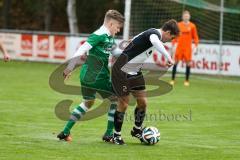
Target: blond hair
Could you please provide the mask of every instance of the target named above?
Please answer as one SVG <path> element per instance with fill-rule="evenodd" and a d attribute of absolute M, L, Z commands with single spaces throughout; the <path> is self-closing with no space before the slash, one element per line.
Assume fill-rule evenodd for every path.
<path fill-rule="evenodd" d="M 184 10 L 182 13 L 182 15 L 187 14 L 191 15 L 189 14 L 191 13 L 187 10 Z"/>
<path fill-rule="evenodd" d="M 116 10 L 108 10 L 105 15 L 104 22 L 106 22 L 110 20 L 111 19 L 113 19 L 121 23 L 124 23 L 125 18 L 124 17 L 121 13 Z"/>

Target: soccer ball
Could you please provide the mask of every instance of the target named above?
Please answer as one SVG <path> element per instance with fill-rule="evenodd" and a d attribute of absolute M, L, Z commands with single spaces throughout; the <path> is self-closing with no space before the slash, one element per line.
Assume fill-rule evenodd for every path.
<path fill-rule="evenodd" d="M 142 138 L 144 143 L 146 144 L 153 145 L 159 142 L 160 138 L 160 133 L 158 129 L 154 127 L 148 127 L 144 128 L 144 129 L 142 133 Z"/>

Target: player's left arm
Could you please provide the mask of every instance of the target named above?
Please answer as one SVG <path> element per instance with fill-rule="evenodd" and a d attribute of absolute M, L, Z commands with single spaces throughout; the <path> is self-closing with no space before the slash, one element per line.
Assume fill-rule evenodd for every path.
<path fill-rule="evenodd" d="M 123 51 L 128 45 L 131 41 L 131 39 L 127 40 L 125 40 L 121 41 L 117 46 L 116 43 L 115 38 L 114 40 L 115 48 L 113 49 L 111 53 L 112 53 L 113 57 L 117 58 L 121 55 Z"/>
<path fill-rule="evenodd" d="M 112 55 L 117 58 L 121 55 L 125 48 L 131 43 L 132 39 L 128 39 L 130 40 L 123 40 L 123 41 L 119 43 L 120 44 L 116 46 L 112 52 Z"/>
<path fill-rule="evenodd" d="M 165 59 L 166 57 L 168 61 L 168 64 L 167 64 L 169 67 L 173 65 L 174 63 L 174 62 L 171 57 L 169 53 L 167 51 L 162 43 L 156 34 L 152 34 L 151 36 L 150 34 L 150 40 L 153 45 L 156 49 L 157 51 L 164 55 Z"/>
<path fill-rule="evenodd" d="M 198 28 L 194 25 L 196 24 L 193 24 L 192 28 L 191 32 L 192 30 L 192 35 L 194 43 L 192 50 L 192 53 L 194 53 L 198 50 L 197 49 L 199 43 L 199 39 L 197 29 Z"/>
<path fill-rule="evenodd" d="M 114 57 L 117 58 L 122 54 L 123 50 L 116 45 L 116 46 L 111 52 Z"/>

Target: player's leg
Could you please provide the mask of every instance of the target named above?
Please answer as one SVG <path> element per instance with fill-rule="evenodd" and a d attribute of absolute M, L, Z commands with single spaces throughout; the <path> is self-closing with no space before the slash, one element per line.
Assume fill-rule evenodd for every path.
<path fill-rule="evenodd" d="M 141 140 L 142 130 L 143 127 L 142 126 L 145 116 L 147 104 L 146 92 L 145 89 L 146 89 L 145 85 L 145 81 L 143 76 L 141 72 L 140 72 L 136 75 L 128 76 L 129 83 L 129 87 L 131 90 L 132 95 L 134 96 L 137 102 L 137 105 L 134 112 L 135 122 L 135 124 L 131 132 L 131 135 Z"/>
<path fill-rule="evenodd" d="M 173 65 L 172 74 L 172 79 L 170 83 L 172 85 L 176 84 L 175 83 L 175 79 L 177 70 L 178 61 L 175 61 L 175 64 Z"/>
<path fill-rule="evenodd" d="M 81 87 L 83 98 L 84 99 L 82 103 L 75 108 L 71 114 L 69 119 L 66 124 L 63 130 L 63 131 L 58 134 L 57 138 L 61 139 L 59 140 L 71 141 L 71 139 L 70 132 L 73 127 L 76 123 L 78 121 L 82 118 L 85 114 L 93 105 L 94 104 L 96 91 L 93 89 L 85 87 Z"/>
<path fill-rule="evenodd" d="M 190 73 L 191 66 L 191 62 L 189 60 L 187 63 L 186 61 L 186 66 L 185 79 L 184 85 L 187 86 L 189 86 L 190 85 L 189 80 L 190 75 L 191 71 Z"/>
<path fill-rule="evenodd" d="M 64 128 L 62 132 L 57 136 L 60 140 L 71 141 L 70 132 L 72 128 L 76 123 L 76 122 L 80 120 L 91 107 L 94 103 L 94 100 L 85 100 L 75 108 L 71 114 L 71 115 Z"/>
<path fill-rule="evenodd" d="M 115 127 L 113 142 L 116 144 L 122 145 L 125 144 L 122 138 L 121 137 L 121 131 L 125 113 L 128 106 L 129 100 L 129 95 L 125 96 L 123 96 L 118 98 L 118 104 L 117 109 L 114 115 L 114 129 Z"/>
<path fill-rule="evenodd" d="M 110 99 L 110 105 L 107 115 L 107 128 L 102 138 L 102 140 L 106 142 L 110 142 L 111 141 L 113 136 L 114 122 L 114 116 L 117 106 L 117 101 L 113 100 L 115 101 L 111 101 Z"/>
<path fill-rule="evenodd" d="M 182 58 L 182 49 L 181 48 L 177 48 L 176 51 L 175 55 L 174 56 L 175 63 L 172 70 L 172 77 L 170 83 L 172 85 L 176 84 L 175 83 L 175 80 L 177 71 L 177 67 L 178 63 Z"/>
<path fill-rule="evenodd" d="M 186 64 L 185 80 L 184 84 L 185 86 L 189 86 L 190 85 L 189 81 L 190 75 L 191 64 L 192 56 L 191 50 L 187 50 L 185 54 L 185 57 L 184 57 Z"/>
<path fill-rule="evenodd" d="M 114 115 L 116 111 L 117 105 L 117 97 L 113 96 L 110 96 L 108 99 L 110 100 L 110 104 L 109 109 L 107 115 L 107 127 L 105 132 L 102 138 L 102 140 L 106 142 L 110 142 L 111 141 L 113 136 L 114 122 Z"/>
<path fill-rule="evenodd" d="M 108 79 L 104 80 L 102 80 L 95 83 L 97 90 L 97 91 L 101 96 L 103 99 L 107 98 L 110 102 L 109 109 L 107 115 L 107 127 L 105 132 L 102 137 L 102 140 L 106 142 L 110 142 L 111 141 L 113 136 L 114 122 L 114 116 L 117 106 L 117 98 L 114 93 L 113 90 L 111 81 Z"/>
<path fill-rule="evenodd" d="M 117 109 L 114 115 L 114 127 L 115 129 L 113 138 L 113 142 L 116 144 L 120 144 L 120 145 L 124 144 L 124 142 L 121 137 L 121 130 L 124 118 L 125 112 L 128 106 L 129 98 L 129 91 L 127 74 L 121 70 L 122 66 L 123 66 L 128 62 L 128 58 L 127 56 L 122 54 L 117 60 L 113 66 L 112 69 L 112 84 L 114 91 L 114 92 L 118 98 L 118 104 Z"/>
<path fill-rule="evenodd" d="M 132 92 L 132 93 L 136 100 L 137 104 L 136 109 L 135 107 L 134 115 L 135 119 L 134 126 L 131 132 L 131 135 L 138 138 L 141 142 L 142 140 L 142 136 L 141 138 L 142 133 L 142 129 L 143 129 L 142 125 L 146 114 L 147 103 L 146 92 L 145 90 L 136 90 Z"/>

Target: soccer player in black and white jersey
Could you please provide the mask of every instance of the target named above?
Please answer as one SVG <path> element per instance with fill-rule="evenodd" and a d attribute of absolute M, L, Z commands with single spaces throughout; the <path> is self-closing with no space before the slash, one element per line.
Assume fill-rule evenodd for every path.
<path fill-rule="evenodd" d="M 142 126 L 144 119 L 146 111 L 147 105 L 146 93 L 145 88 L 145 82 L 142 74 L 141 69 L 145 60 L 151 55 L 153 49 L 155 48 L 157 51 L 165 56 L 167 60 L 166 66 L 171 67 L 174 63 L 171 57 L 162 44 L 165 42 L 170 41 L 179 35 L 179 29 L 176 21 L 172 19 L 168 21 L 163 24 L 162 28 L 158 29 L 152 28 L 145 31 L 141 33 L 134 37 L 128 45 L 123 51 L 113 66 L 112 71 L 112 81 L 113 87 L 115 92 L 118 97 L 118 106 L 114 116 L 114 124 L 115 130 L 113 140 L 114 143 L 120 145 L 125 144 L 121 136 L 121 130 L 124 118 L 124 115 L 129 103 L 129 94 L 132 93 L 136 100 L 137 104 L 134 115 L 135 115 L 135 124 L 131 132 L 131 135 L 141 140 L 142 142 L 141 136 L 143 127 Z"/>

